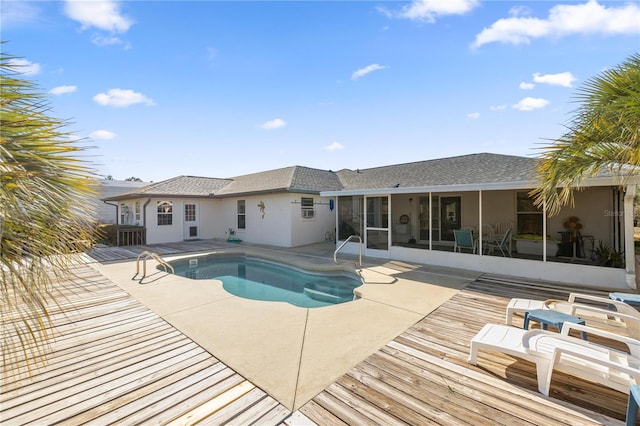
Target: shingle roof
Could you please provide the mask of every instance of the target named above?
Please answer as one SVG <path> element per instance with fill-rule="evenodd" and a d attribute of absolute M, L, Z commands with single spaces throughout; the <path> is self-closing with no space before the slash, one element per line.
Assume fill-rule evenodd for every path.
<path fill-rule="evenodd" d="M 188 176 L 180 176 L 155 183 L 136 189 L 119 194 L 116 196 L 103 199 L 106 200 L 119 200 L 144 196 L 173 196 L 196 197 L 208 197 L 210 193 L 214 193 L 227 185 L 231 181 L 228 179 L 221 179 L 204 177 Z"/>
<path fill-rule="evenodd" d="M 477 184 L 497 182 L 508 182 L 531 181 L 535 176 L 536 159 L 523 157 L 486 153 L 468 155 L 365 169 L 355 171 L 346 169 L 337 172 L 344 190 L 392 188 L 397 186 L 404 187 L 439 186 L 467 184 Z"/>
<path fill-rule="evenodd" d="M 180 176 L 156 183 L 109 198 L 104 200 L 119 200 L 144 196 L 227 197 L 244 194 L 272 192 L 292 192 L 315 193 L 328 190 L 338 190 L 342 188 L 337 176 L 334 172 L 298 166 L 289 167 L 224 179 L 188 176 Z"/>
<path fill-rule="evenodd" d="M 223 179 L 188 176 L 180 176 L 133 190 L 105 200 L 116 200 L 146 196 L 223 197 L 270 192 L 288 192 L 319 193 L 323 191 L 329 191 L 379 189 L 401 187 L 445 186 L 450 185 L 532 181 L 535 176 L 536 159 L 523 157 L 486 153 L 453 157 L 357 170 L 344 169 L 337 172 L 322 170 L 300 166 L 294 166 Z"/>

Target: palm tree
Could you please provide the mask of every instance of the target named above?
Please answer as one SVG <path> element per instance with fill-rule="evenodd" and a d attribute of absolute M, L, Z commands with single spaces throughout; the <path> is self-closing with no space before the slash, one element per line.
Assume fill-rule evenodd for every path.
<path fill-rule="evenodd" d="M 19 66 L 13 64 L 12 57 L 0 52 L 0 310 L 0 326 L 3 366 L 12 365 L 14 370 L 29 369 L 42 355 L 46 338 L 50 336 L 49 313 L 61 294 L 51 285 L 71 272 L 73 259 L 72 253 L 82 250 L 85 243 L 92 238 L 91 212 L 87 210 L 94 180 L 93 173 L 88 164 L 79 154 L 86 149 L 63 130 L 66 122 L 49 116 L 50 109 L 45 96 L 35 84 L 21 77 Z"/>
<path fill-rule="evenodd" d="M 581 103 L 568 127 L 568 132 L 545 148 L 538 167 L 539 187 L 531 193 L 537 206 L 545 204 L 549 214 L 553 215 L 559 212 L 562 205 L 573 204 L 573 190 L 579 188 L 584 179 L 595 176 L 603 172 L 608 172 L 620 177 L 620 184 L 624 183 L 624 176 L 638 175 L 640 171 L 640 53 L 634 53 L 617 67 L 603 71 L 600 75 L 589 80 L 578 90 L 576 101 Z"/>

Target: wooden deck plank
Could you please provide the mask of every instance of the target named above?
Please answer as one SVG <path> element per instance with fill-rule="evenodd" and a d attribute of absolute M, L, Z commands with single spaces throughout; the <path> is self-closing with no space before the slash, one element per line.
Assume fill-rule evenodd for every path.
<path fill-rule="evenodd" d="M 17 364 L 3 363 L 6 378 L 0 388 L 3 424 L 122 424 L 147 423 L 166 424 L 177 419 L 203 424 L 268 425 L 296 424 L 287 409 L 261 390 L 249 387 L 245 379 L 212 356 L 86 264 L 95 260 L 83 256 L 74 268 L 74 276 L 60 277 L 60 287 L 54 290 L 65 298 L 60 305 L 50 307 L 57 338 L 49 343 L 48 363 L 24 381 Z M 487 322 L 503 323 L 505 306 L 511 297 L 541 299 L 566 299 L 571 291 L 581 290 L 579 286 L 558 288 L 556 284 L 498 276 L 482 276 L 326 388 L 298 411 L 318 425 L 373 424 L 496 424 L 511 425 L 550 424 L 621 425 L 626 406 L 626 395 L 570 376 L 554 373 L 550 398 L 538 393 L 533 364 L 499 353 L 481 351 L 478 367 L 467 364 L 470 338 Z M 167 254 L 212 250 L 221 247 L 213 241 L 155 246 L 143 246 L 91 252 L 100 259 L 133 259 L 145 249 Z M 3 309 L 3 324 L 10 326 L 18 318 Z M 583 290 L 592 294 L 607 295 L 600 290 Z M 520 315 L 514 324 L 522 325 Z"/>
<path fill-rule="evenodd" d="M 569 293 L 580 288 L 555 288 L 553 284 L 514 280 L 502 277 L 481 277 L 350 371 L 336 381 L 350 392 L 337 393 L 330 386 L 298 411 L 319 423 L 333 419 L 350 419 L 344 409 L 364 399 L 378 410 L 384 409 L 391 413 L 401 413 L 415 410 L 428 419 L 426 423 L 441 424 L 501 424 L 505 425 L 558 424 L 619 424 L 624 419 L 627 395 L 577 378 L 555 372 L 550 399 L 538 393 L 534 364 L 498 353 L 481 353 L 478 368 L 467 363 L 470 340 L 485 323 L 503 323 L 506 306 L 511 297 L 545 300 L 551 298 L 567 300 Z M 601 290 L 588 290 L 582 292 L 606 296 Z M 406 419 L 406 424 L 416 424 L 414 419 Z M 440 419 L 437 409 L 447 415 Z M 379 393 L 374 399 L 371 389 Z M 363 384 L 356 387 L 354 380 Z M 523 320 L 518 316 L 515 324 Z"/>
<path fill-rule="evenodd" d="M 198 407 L 209 417 L 218 409 L 215 404 L 203 405 L 246 380 L 218 360 L 86 264 L 78 263 L 71 277 L 59 277 L 59 285 L 53 291 L 64 297 L 63 302 L 47 306 L 51 314 L 52 338 L 47 344 L 47 362 L 26 379 L 22 368 L 23 356 L 19 354 L 3 363 L 3 380 L 0 387 L 0 415 L 3 424 L 123 424 L 150 419 L 154 422 L 164 424 Z M 262 404 L 256 404 L 252 397 L 237 398 L 235 415 L 246 413 L 251 419 L 268 419 L 269 424 L 281 423 L 290 413 L 282 405 L 259 389 Z M 4 305 L 2 318 L 4 330 L 11 331 L 12 322 L 19 318 Z"/>

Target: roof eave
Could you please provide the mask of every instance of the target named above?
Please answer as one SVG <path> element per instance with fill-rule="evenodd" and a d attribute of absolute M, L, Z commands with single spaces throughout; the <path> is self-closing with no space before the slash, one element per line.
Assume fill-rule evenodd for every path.
<path fill-rule="evenodd" d="M 172 193 L 153 193 L 149 194 L 145 193 L 141 193 L 139 194 L 129 194 L 124 196 L 120 196 L 112 197 L 101 199 L 101 201 L 119 201 L 135 199 L 146 198 L 209 198 L 209 195 L 180 194 Z"/>
<path fill-rule="evenodd" d="M 424 193 L 430 192 L 435 193 L 453 192 L 486 191 L 532 189 L 538 187 L 538 182 L 533 180 L 527 180 L 523 181 L 497 182 L 462 184 L 427 186 L 384 188 L 359 189 L 332 191 L 321 191 L 320 196 L 340 196 L 363 195 L 389 195 L 393 194 Z M 636 178 L 630 178 L 626 181 L 622 178 L 612 176 L 608 177 L 598 177 L 586 179 L 580 187 L 617 186 L 627 184 L 640 184 L 640 177 Z"/>

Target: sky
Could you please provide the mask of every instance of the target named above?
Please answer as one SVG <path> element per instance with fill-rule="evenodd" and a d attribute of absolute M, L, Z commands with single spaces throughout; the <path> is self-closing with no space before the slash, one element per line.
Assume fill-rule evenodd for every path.
<path fill-rule="evenodd" d="M 526 156 L 538 156 L 550 142 L 564 133 L 579 103 L 577 95 L 586 82 L 640 50 L 640 1 L 484 1 L 476 0 L 352 1 L 0 1 L 2 52 L 19 58 L 13 65 L 45 92 L 54 117 L 70 122 L 65 129 L 82 139 L 98 176 L 122 179 L 133 177 L 155 182 L 181 175 L 225 178 L 296 165 L 328 170 L 359 169 L 484 152 Z"/>

